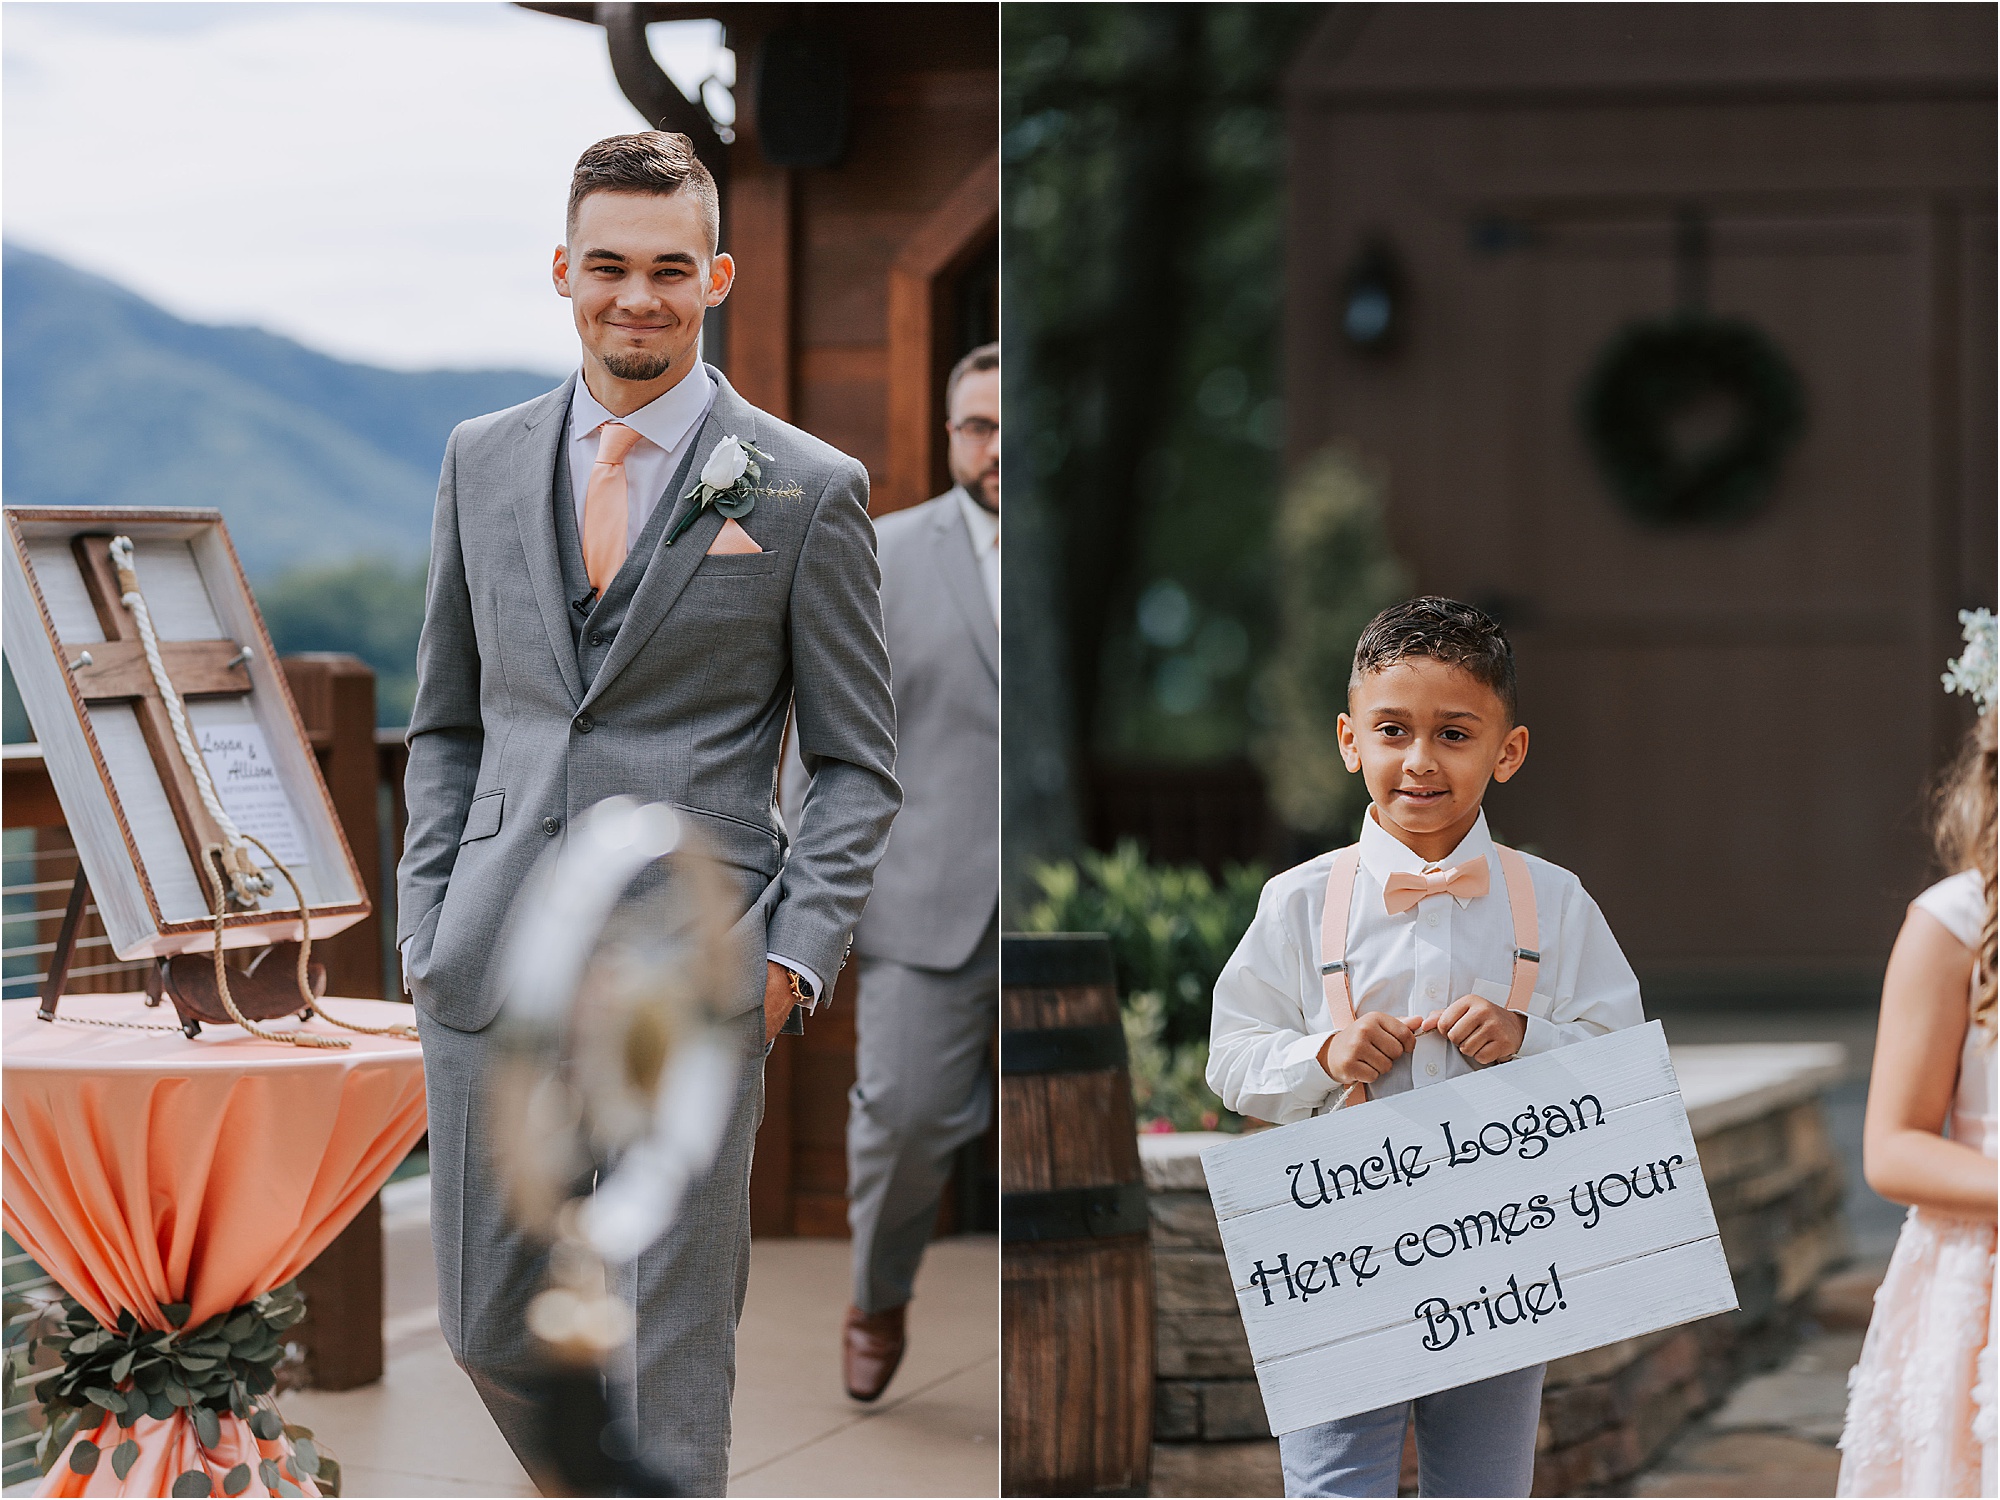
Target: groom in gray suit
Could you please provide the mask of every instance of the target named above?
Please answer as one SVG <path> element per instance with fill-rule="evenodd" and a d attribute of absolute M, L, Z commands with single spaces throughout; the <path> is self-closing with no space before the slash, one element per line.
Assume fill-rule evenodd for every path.
<path fill-rule="evenodd" d="M 985 1129 L 993 1103 L 988 1049 L 997 1018 L 999 349 L 990 344 L 961 359 L 946 383 L 948 454 L 954 489 L 879 521 L 883 604 L 899 724 L 897 772 L 906 796 L 855 941 L 859 959 L 857 1079 L 850 1096 L 848 1139 L 853 1293 L 843 1332 L 843 1375 L 850 1396 L 872 1401 L 886 1388 L 905 1350 L 905 1308 L 957 1149 Z"/>
<path fill-rule="evenodd" d="M 462 424 L 450 437 L 439 488 L 409 744 L 407 845 L 399 871 L 399 943 L 423 1038 L 429 1095 L 432 1216 L 442 1330 L 508 1440 L 531 1473 L 548 1467 L 524 1376 L 532 1361 L 523 1316 L 546 1271 L 542 1250 L 507 1222 L 502 1174 L 485 1149 L 483 1082 L 500 995 L 492 961 L 510 904 L 536 858 L 594 803 L 617 793 L 673 803 L 700 831 L 734 883 L 740 961 L 727 1007 L 754 1056 L 835 980 L 901 798 L 893 775 L 894 717 L 863 468 L 852 458 L 748 405 L 697 353 L 703 315 L 728 295 L 734 265 L 718 252 L 716 188 L 684 136 L 652 132 L 600 141 L 578 161 L 552 276 L 571 306 L 582 347 L 581 372 L 541 399 Z M 763 1103 L 761 1066 L 745 1068 L 715 1167 L 686 1197 L 676 1224 L 630 1268 L 624 1289 L 639 1315 L 632 1397 L 645 1458 L 691 1495 L 721 1495 L 727 1477 L 735 1332 L 748 1274 L 750 1150 Z M 772 802 L 788 710 L 816 777 L 789 841 Z M 744 442 L 766 454 L 750 511 L 730 520 L 696 501 L 694 477 L 726 485 L 740 467 Z"/>

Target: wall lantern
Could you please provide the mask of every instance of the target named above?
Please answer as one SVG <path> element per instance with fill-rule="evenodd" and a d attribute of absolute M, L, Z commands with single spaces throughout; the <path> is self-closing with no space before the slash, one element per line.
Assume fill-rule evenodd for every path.
<path fill-rule="evenodd" d="M 791 23 L 769 34 L 757 51 L 755 85 L 759 140 L 764 157 L 776 166 L 794 169 L 822 169 L 837 165 L 846 152 L 850 122 L 850 83 L 845 51 L 837 34 L 809 24 Z"/>
<path fill-rule="evenodd" d="M 1386 242 L 1377 239 L 1366 242 L 1342 279 L 1338 305 L 1339 333 L 1348 347 L 1363 354 L 1378 355 L 1393 349 L 1399 341 L 1407 318 L 1405 283 L 1398 259 Z"/>

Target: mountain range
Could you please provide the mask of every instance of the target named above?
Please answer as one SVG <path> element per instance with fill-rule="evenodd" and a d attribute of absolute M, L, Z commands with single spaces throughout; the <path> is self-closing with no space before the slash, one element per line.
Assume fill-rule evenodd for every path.
<path fill-rule="evenodd" d="M 259 584 L 287 571 L 367 557 L 409 565 L 425 556 L 439 466 L 450 429 L 464 418 L 512 405 L 552 388 L 558 377 L 524 370 L 401 372 L 341 361 L 259 328 L 189 323 L 112 282 L 11 243 L 0 252 L 0 345 L 4 345 L 4 493 L 7 504 L 211 506 L 221 509 L 249 576 Z"/>

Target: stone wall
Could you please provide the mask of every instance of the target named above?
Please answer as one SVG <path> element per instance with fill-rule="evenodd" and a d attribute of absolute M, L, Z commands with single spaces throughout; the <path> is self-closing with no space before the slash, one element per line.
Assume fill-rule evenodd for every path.
<path fill-rule="evenodd" d="M 1814 1281 L 1845 1254 L 1841 1165 L 1830 1139 L 1819 1094 L 1842 1071 L 1841 1049 L 1821 1044 L 1674 1048 L 1674 1060 L 1741 1307 L 1736 1311 L 1552 1362 L 1545 1385 L 1534 1491 L 1538 1495 L 1602 1494 L 1640 1469 L 1689 1419 L 1719 1402 L 1742 1375 L 1775 1362 L 1794 1342 Z M 1140 1138 L 1150 1196 L 1156 1306 L 1155 1495 L 1281 1495 L 1277 1444 L 1268 1428 L 1197 1153 L 1216 1136 L 1184 1133 Z M 1407 1453 L 1405 1491 L 1414 1492 L 1414 1453 Z"/>

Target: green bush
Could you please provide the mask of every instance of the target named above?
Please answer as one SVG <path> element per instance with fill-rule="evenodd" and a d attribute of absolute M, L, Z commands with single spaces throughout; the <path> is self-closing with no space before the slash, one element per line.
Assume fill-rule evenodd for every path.
<path fill-rule="evenodd" d="M 1257 865 L 1228 867 L 1218 884 L 1200 867 L 1150 864 L 1139 844 L 1127 839 L 1111 853 L 1085 852 L 1078 859 L 1041 866 L 1034 877 L 1041 896 L 1023 920 L 1026 931 L 1105 932 L 1111 940 L 1132 1065 L 1135 1102 L 1142 1125 L 1165 1121 L 1178 1129 L 1235 1128 L 1236 1122 L 1203 1083 L 1212 993 L 1217 976 L 1252 918 L 1267 872 Z"/>

